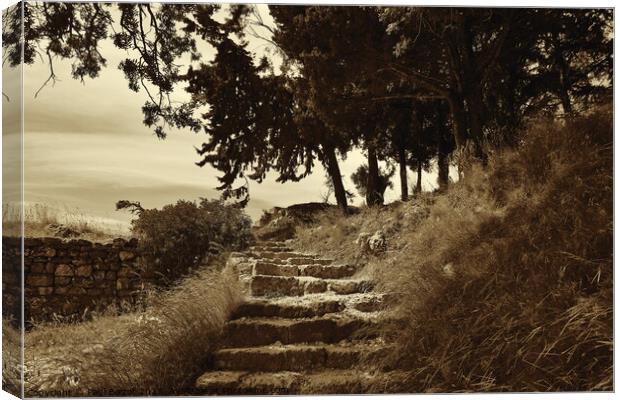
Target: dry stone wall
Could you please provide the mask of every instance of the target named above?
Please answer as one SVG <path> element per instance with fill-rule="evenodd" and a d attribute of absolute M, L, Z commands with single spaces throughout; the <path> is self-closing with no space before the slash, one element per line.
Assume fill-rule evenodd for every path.
<path fill-rule="evenodd" d="M 58 316 L 82 318 L 93 311 L 100 311 L 114 304 L 122 308 L 135 303 L 140 298 L 140 294 L 153 285 L 154 279 L 152 274 L 142 270 L 142 258 L 138 252 L 136 240 L 116 239 L 109 244 L 94 243 L 84 240 L 75 240 L 65 241 L 55 238 L 27 238 L 24 242 L 24 285 L 25 305 L 24 309 L 26 322 L 33 320 L 38 321 L 53 319 Z M 2 267 L 3 271 L 3 317 L 18 317 L 20 313 L 21 248 L 20 238 L 3 237 Z"/>

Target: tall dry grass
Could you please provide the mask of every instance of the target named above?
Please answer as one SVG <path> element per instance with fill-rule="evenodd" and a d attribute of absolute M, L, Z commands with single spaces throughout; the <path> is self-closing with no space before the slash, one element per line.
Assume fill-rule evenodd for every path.
<path fill-rule="evenodd" d="M 428 199 L 381 211 L 367 211 L 359 217 L 327 217 L 326 226 L 300 234 L 297 242 L 300 247 L 309 246 L 320 252 L 354 254 L 357 249 L 352 241 L 361 224 L 386 229 L 392 251 L 381 258 L 367 260 L 382 290 L 396 294 L 395 308 L 400 322 L 386 327 L 385 333 L 395 345 L 393 350 L 380 363 L 380 368 L 406 370 L 409 376 L 389 390 L 403 392 L 565 391 L 613 390 L 612 302 L 613 298 L 613 140 L 611 108 L 603 108 L 592 114 L 562 124 L 540 120 L 523 134 L 518 148 L 493 154 L 486 169 L 475 167 L 446 193 Z M 429 212 L 413 213 L 428 216 L 421 219 L 411 218 L 411 208 Z M 342 232 L 338 241 L 328 238 L 335 232 Z"/>
<path fill-rule="evenodd" d="M 39 396 L 164 395 L 184 393 L 203 369 L 204 365 L 217 341 L 225 322 L 242 297 L 235 274 L 226 270 L 219 272 L 209 268 L 187 278 L 173 289 L 152 298 L 145 312 L 114 317 L 106 316 L 88 322 L 70 325 L 42 325 L 26 334 L 26 361 L 25 388 L 27 396 Z"/>
<path fill-rule="evenodd" d="M 73 232 L 68 238 L 76 238 L 94 241 L 103 241 L 120 237 L 130 237 L 129 224 L 125 224 L 120 221 L 109 220 L 89 215 L 78 208 L 72 208 L 65 205 L 54 205 L 42 203 L 31 203 L 25 205 L 23 215 L 25 233 L 27 237 L 64 237 L 59 235 L 59 231 Z M 21 226 L 22 212 L 19 206 L 12 203 L 2 204 L 2 227 L 4 236 L 17 236 L 21 234 Z"/>
<path fill-rule="evenodd" d="M 2 323 L 2 390 L 6 391 L 17 397 L 21 396 L 22 385 L 21 376 L 21 353 L 22 343 L 20 331 L 16 329 L 7 321 L 3 320 Z"/>

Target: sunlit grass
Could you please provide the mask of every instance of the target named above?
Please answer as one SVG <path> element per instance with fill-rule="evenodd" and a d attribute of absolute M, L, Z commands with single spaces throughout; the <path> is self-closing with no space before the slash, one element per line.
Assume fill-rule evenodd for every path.
<path fill-rule="evenodd" d="M 26 237 L 50 237 L 77 238 L 95 241 L 101 241 L 118 237 L 126 237 L 130 236 L 128 223 L 92 216 L 77 208 L 72 208 L 64 205 L 54 206 L 42 203 L 27 203 L 24 208 L 24 226 Z M 3 236 L 19 236 L 21 228 L 21 208 L 15 204 L 10 203 L 2 205 Z"/>

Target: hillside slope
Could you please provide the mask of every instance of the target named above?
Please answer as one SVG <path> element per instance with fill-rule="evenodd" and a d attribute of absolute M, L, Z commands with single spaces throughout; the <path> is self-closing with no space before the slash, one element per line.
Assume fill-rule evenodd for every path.
<path fill-rule="evenodd" d="M 611 108 L 603 108 L 588 116 L 563 123 L 538 122 L 524 133 L 516 149 L 492 155 L 487 168 L 474 167 L 466 177 L 443 194 L 431 195 L 380 209 L 365 209 L 359 214 L 345 218 L 333 212 L 323 215 L 319 223 L 299 228 L 293 246 L 298 249 L 365 263 L 367 273 L 375 278 L 384 290 L 395 294 L 400 323 L 386 328 L 384 333 L 397 343 L 396 349 L 382 360 L 381 368 L 403 368 L 410 376 L 393 389 L 400 392 L 512 391 L 613 390 L 613 308 L 613 132 Z M 387 252 L 361 253 L 359 240 L 376 233 L 387 241 Z"/>

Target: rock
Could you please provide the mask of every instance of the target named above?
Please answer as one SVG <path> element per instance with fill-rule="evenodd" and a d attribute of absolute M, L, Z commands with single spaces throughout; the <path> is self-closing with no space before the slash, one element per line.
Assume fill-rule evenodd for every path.
<path fill-rule="evenodd" d="M 126 278 L 118 278 L 116 284 L 116 289 L 119 290 L 126 290 L 130 288 L 130 280 Z"/>
<path fill-rule="evenodd" d="M 76 276 L 86 277 L 91 276 L 93 268 L 89 265 L 82 265 L 78 267 L 76 271 Z"/>
<path fill-rule="evenodd" d="M 383 232 L 379 230 L 375 232 L 375 234 L 371 236 L 368 240 L 368 246 L 372 252 L 376 254 L 381 253 L 387 250 L 387 241 Z"/>
<path fill-rule="evenodd" d="M 94 279 L 98 281 L 104 280 L 106 275 L 105 271 L 96 271 L 93 275 Z"/>
<path fill-rule="evenodd" d="M 370 234 L 365 232 L 361 232 L 358 236 L 355 242 L 359 247 L 361 252 L 363 253 L 367 253 L 369 249 L 368 246 L 368 239 L 369 239 L 371 235 Z"/>
<path fill-rule="evenodd" d="M 122 238 L 116 238 L 112 240 L 112 244 L 115 246 L 120 247 L 124 246 L 127 244 L 127 240 L 126 240 Z"/>
<path fill-rule="evenodd" d="M 117 272 L 117 276 L 120 277 L 130 277 L 134 275 L 134 271 L 130 268 L 128 267 L 123 267 Z"/>
<path fill-rule="evenodd" d="M 45 256 L 49 258 L 54 257 L 56 254 L 56 250 L 53 248 L 46 248 L 44 252 L 44 256 Z"/>
<path fill-rule="evenodd" d="M 26 279 L 26 284 L 33 287 L 46 287 L 51 286 L 53 285 L 54 277 L 51 275 L 33 275 L 35 274 L 28 276 Z"/>
<path fill-rule="evenodd" d="M 374 234 L 370 235 L 369 233 L 365 232 L 360 233 L 356 239 L 356 243 L 360 248 L 361 254 L 366 254 L 379 255 L 387 250 L 387 241 L 384 232 L 381 230 L 377 230 Z"/>
<path fill-rule="evenodd" d="M 57 276 L 55 279 L 55 283 L 57 287 L 60 286 L 65 286 L 71 283 L 72 279 L 71 277 L 65 276 Z"/>
<path fill-rule="evenodd" d="M 454 267 L 452 263 L 447 263 L 449 264 L 444 265 L 442 269 L 444 275 L 450 278 L 452 278 L 455 276 L 455 272 Z"/>
<path fill-rule="evenodd" d="M 119 259 L 123 262 L 127 261 L 132 260 L 135 258 L 135 254 L 133 252 L 125 251 L 120 251 L 119 254 Z"/>
<path fill-rule="evenodd" d="M 52 287 L 38 287 L 37 290 L 38 295 L 43 296 L 51 295 L 54 291 L 54 288 Z"/>
<path fill-rule="evenodd" d="M 53 273 L 54 271 L 54 265 L 50 263 L 45 264 L 43 263 L 34 263 L 31 268 L 32 273 L 42 274 L 49 273 Z"/>
<path fill-rule="evenodd" d="M 107 271 L 105 274 L 105 279 L 108 280 L 115 280 L 117 276 L 117 273 L 114 271 Z"/>

